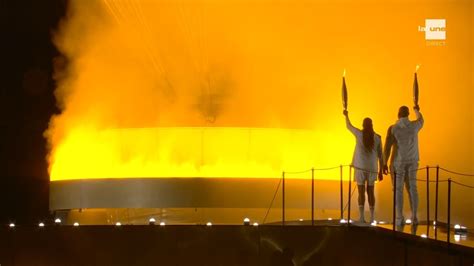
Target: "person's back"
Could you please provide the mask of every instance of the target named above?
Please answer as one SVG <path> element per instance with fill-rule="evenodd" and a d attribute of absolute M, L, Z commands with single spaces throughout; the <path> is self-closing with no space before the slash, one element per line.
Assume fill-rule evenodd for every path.
<path fill-rule="evenodd" d="M 399 118 L 397 122 L 392 126 L 390 131 L 391 135 L 386 138 L 389 140 L 385 149 L 385 165 L 387 162 L 387 157 L 390 151 L 390 147 L 393 145 L 396 150 L 393 154 L 394 158 L 392 156 L 393 164 L 393 170 L 396 176 L 396 208 L 397 216 L 396 220 L 397 226 L 403 225 L 404 220 L 403 213 L 403 183 L 407 184 L 412 211 L 412 221 L 414 225 L 418 223 L 417 215 L 418 201 L 418 196 L 416 179 L 419 159 L 418 140 L 418 132 L 423 127 L 424 121 L 418 106 L 413 107 L 417 117 L 416 121 L 409 121 L 409 108 L 403 105 L 399 110 L 398 116 Z M 386 165 L 384 167 L 386 170 Z"/>
<path fill-rule="evenodd" d="M 374 221 L 375 198 L 374 191 L 374 186 L 376 178 L 378 177 L 381 182 L 382 178 L 382 169 L 383 163 L 382 148 L 382 144 L 380 135 L 376 134 L 373 128 L 372 120 L 369 118 L 365 118 L 363 122 L 363 129 L 361 130 L 353 126 L 350 121 L 347 110 L 343 112 L 346 118 L 346 127 L 356 138 L 356 145 L 353 156 L 352 164 L 355 169 L 354 173 L 354 177 L 357 183 L 359 195 L 358 201 L 359 205 L 359 222 L 365 223 L 364 211 L 365 201 L 365 186 L 367 183 L 367 191 L 371 217 L 370 222 Z M 377 161 L 380 165 L 380 170 L 377 172 Z"/>
<path fill-rule="evenodd" d="M 351 125 L 348 119 L 347 122 L 347 127 L 354 135 L 356 139 L 356 146 L 354 150 L 352 161 L 352 165 L 356 167 L 356 168 L 368 170 L 373 172 L 377 172 L 377 163 L 379 156 L 378 149 L 381 148 L 381 138 L 379 134 L 374 134 L 373 139 L 374 137 L 374 143 L 373 147 L 369 150 L 365 147 L 364 142 L 363 135 L 363 131 Z"/>
<path fill-rule="evenodd" d="M 418 119 L 414 121 L 409 121 L 408 117 L 404 117 L 400 118 L 397 122 L 392 128 L 392 133 L 396 140 L 397 151 L 395 154 L 394 163 L 415 162 L 419 162 L 418 137 L 418 131 L 422 128 L 423 124 L 423 118 L 419 112 L 415 111 L 417 114 Z"/>
<path fill-rule="evenodd" d="M 381 138 L 379 134 L 374 134 L 374 147 L 369 151 L 364 147 L 362 135 L 362 131 L 359 130 L 361 136 L 356 136 L 356 145 L 353 156 L 352 164 L 357 168 L 369 170 L 375 172 L 377 171 L 377 166 L 378 154 L 376 148 L 381 146 Z"/>

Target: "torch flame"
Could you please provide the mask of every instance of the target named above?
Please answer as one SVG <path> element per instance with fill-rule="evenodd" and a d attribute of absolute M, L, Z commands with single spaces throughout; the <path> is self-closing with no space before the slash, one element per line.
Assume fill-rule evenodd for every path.
<path fill-rule="evenodd" d="M 343 72 L 343 77 L 345 77 L 346 73 L 346 69 L 344 69 Z"/>
<path fill-rule="evenodd" d="M 421 65 L 419 64 L 416 65 L 415 73 L 417 73 Z"/>

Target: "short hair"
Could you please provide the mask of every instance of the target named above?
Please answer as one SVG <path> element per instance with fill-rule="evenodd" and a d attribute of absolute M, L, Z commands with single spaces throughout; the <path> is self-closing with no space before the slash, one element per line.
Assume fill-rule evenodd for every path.
<path fill-rule="evenodd" d="M 408 117 L 409 115 L 409 108 L 406 106 L 402 106 L 399 108 L 398 117 L 400 118 L 404 117 Z"/>

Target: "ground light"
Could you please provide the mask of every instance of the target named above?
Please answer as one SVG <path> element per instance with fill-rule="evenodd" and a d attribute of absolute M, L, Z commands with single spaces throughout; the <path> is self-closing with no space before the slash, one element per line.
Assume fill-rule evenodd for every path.
<path fill-rule="evenodd" d="M 61 219 L 57 218 L 56 218 L 54 222 L 56 225 L 62 224 L 60 223 L 62 222 Z"/>
<path fill-rule="evenodd" d="M 422 239 L 423 238 L 427 238 L 427 235 L 425 234 L 421 234 Z"/>
<path fill-rule="evenodd" d="M 10 228 L 14 228 L 15 226 L 15 224 L 14 223 L 10 223 L 9 226 Z"/>
<path fill-rule="evenodd" d="M 467 227 L 457 224 L 454 226 L 454 230 L 455 234 L 459 234 L 459 235 L 463 234 L 467 234 Z"/>
<path fill-rule="evenodd" d="M 160 226 L 165 226 L 165 222 L 161 221 L 163 222 L 160 222 Z"/>
<path fill-rule="evenodd" d="M 245 218 L 243 222 L 244 225 L 246 226 L 250 225 L 250 219 L 249 218 Z"/>
<path fill-rule="evenodd" d="M 406 219 L 405 224 L 411 224 L 412 222 L 412 220 L 410 219 Z"/>
<path fill-rule="evenodd" d="M 41 228 L 45 226 L 43 222 L 41 222 L 37 225 Z"/>
<path fill-rule="evenodd" d="M 206 225 L 206 226 L 211 227 L 212 225 L 212 223 L 211 222 L 207 222 Z"/>
<path fill-rule="evenodd" d="M 155 225 L 156 221 L 155 218 L 151 217 L 153 218 L 150 218 L 148 222 L 149 222 L 149 225 Z"/>
<path fill-rule="evenodd" d="M 115 226 L 120 227 L 122 225 L 121 222 L 116 222 Z"/>
<path fill-rule="evenodd" d="M 253 225 L 254 227 L 258 227 L 260 225 L 256 222 L 254 222 Z"/>
<path fill-rule="evenodd" d="M 74 222 L 73 225 L 74 227 L 78 227 L 79 225 L 79 223 L 78 222 Z"/>
<path fill-rule="evenodd" d="M 344 224 L 348 222 L 344 219 L 341 219 L 340 222 L 342 224 Z"/>

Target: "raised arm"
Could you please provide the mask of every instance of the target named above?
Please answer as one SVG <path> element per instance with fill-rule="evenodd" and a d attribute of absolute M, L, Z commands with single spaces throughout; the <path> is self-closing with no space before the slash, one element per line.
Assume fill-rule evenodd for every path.
<path fill-rule="evenodd" d="M 347 129 L 353 134 L 356 136 L 359 131 L 358 129 L 354 127 L 350 121 L 349 117 L 348 116 L 348 111 L 345 110 L 343 113 L 345 115 L 346 125 Z"/>
<path fill-rule="evenodd" d="M 414 111 L 416 115 L 416 119 L 417 118 L 413 123 L 415 123 L 417 130 L 421 130 L 424 124 L 424 120 L 422 114 L 420 113 L 420 109 L 418 105 L 414 107 Z"/>

